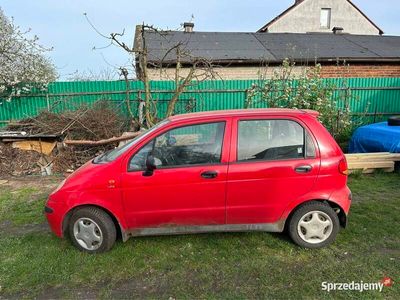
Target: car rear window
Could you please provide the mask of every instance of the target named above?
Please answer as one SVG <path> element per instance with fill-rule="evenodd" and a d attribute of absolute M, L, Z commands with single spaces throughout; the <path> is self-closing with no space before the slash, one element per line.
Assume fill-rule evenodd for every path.
<path fill-rule="evenodd" d="M 300 124 L 291 120 L 244 120 L 239 121 L 238 136 L 238 142 L 237 161 L 267 160 L 275 160 L 298 159 L 302 159 L 306 157 L 315 157 L 315 148 L 312 140 Z"/>

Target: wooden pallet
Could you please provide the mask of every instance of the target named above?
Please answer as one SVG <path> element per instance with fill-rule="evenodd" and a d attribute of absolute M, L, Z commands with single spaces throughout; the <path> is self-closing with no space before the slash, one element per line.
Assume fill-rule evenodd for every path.
<path fill-rule="evenodd" d="M 395 168 L 395 162 L 400 162 L 400 154 L 396 154 L 387 152 L 382 152 L 380 153 L 374 153 L 352 154 L 346 154 L 346 158 L 347 160 L 350 173 L 358 171 L 362 171 L 362 173 L 372 173 L 378 169 L 382 170 L 385 172 L 393 172 Z"/>

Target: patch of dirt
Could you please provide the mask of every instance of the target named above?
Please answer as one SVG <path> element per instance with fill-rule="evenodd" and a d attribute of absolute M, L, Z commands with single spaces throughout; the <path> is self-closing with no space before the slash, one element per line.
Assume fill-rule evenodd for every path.
<path fill-rule="evenodd" d="M 391 256 L 394 259 L 400 259 L 400 249 L 387 248 L 386 247 L 378 249 L 378 252 L 382 254 L 387 256 Z"/>
<path fill-rule="evenodd" d="M 44 233 L 51 232 L 51 231 L 48 224 L 46 223 L 36 224 L 32 224 L 20 225 L 22 226 L 15 225 L 10 221 L 7 221 L 0 223 L 0 234 L 3 236 L 11 236 L 15 237 L 33 233 Z"/>
<path fill-rule="evenodd" d="M 36 299 L 42 300 L 53 299 L 67 299 L 88 300 L 97 299 L 99 298 L 96 292 L 95 293 L 96 288 L 90 288 L 84 289 L 86 288 L 69 289 L 67 290 L 60 286 L 55 286 L 57 287 L 52 287 L 47 289 L 40 294 Z"/>
<path fill-rule="evenodd" d="M 111 291 L 108 297 L 112 299 L 142 299 L 147 298 L 170 299 L 174 299 L 173 295 L 169 295 L 168 292 L 169 291 L 167 278 L 154 278 L 150 281 L 145 279 L 148 277 L 144 275 L 142 278 L 132 278 L 121 282 L 115 286 L 113 286 Z"/>
<path fill-rule="evenodd" d="M 45 196 L 55 189 L 58 185 L 64 178 L 63 176 L 33 176 L 15 177 L 7 176 L 2 178 L 3 183 L 0 186 L 1 187 L 7 187 L 13 190 L 17 190 L 23 188 L 34 188 L 40 191 L 40 197 Z M 39 198 L 39 194 L 34 196 Z"/>

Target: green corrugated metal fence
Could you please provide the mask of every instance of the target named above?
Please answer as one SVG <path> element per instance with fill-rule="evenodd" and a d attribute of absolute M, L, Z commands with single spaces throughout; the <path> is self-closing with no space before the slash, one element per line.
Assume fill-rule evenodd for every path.
<path fill-rule="evenodd" d="M 50 84 L 46 93 L 16 97 L 9 102 L 0 99 L 0 126 L 12 120 L 18 120 L 36 115 L 43 110 L 48 110 L 58 112 L 68 109 L 74 109 L 83 104 L 90 105 L 99 100 L 107 100 L 124 114 L 128 114 L 126 103 L 126 86 L 124 81 L 99 82 L 57 82 Z M 351 78 L 339 79 L 325 79 L 326 84 L 332 84 L 338 87 L 334 97 L 348 98 L 353 113 L 367 113 L 366 123 L 384 120 L 391 114 L 400 114 L 400 78 Z M 206 81 L 192 87 L 182 94 L 176 108 L 176 113 L 243 108 L 246 100 L 246 90 L 258 80 L 234 80 L 230 81 Z M 169 101 L 174 93 L 174 82 L 160 81 L 151 82 L 152 98 L 156 101 L 157 110 L 160 117 L 164 115 Z M 136 116 L 140 99 L 144 99 L 143 83 L 136 81 L 131 81 L 129 95 L 131 109 Z"/>

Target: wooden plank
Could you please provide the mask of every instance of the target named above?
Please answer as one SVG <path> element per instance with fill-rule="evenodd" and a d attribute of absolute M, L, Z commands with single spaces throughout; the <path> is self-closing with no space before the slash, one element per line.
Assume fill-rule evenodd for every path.
<path fill-rule="evenodd" d="M 350 162 L 360 162 L 377 161 L 400 161 L 400 157 L 396 156 L 389 156 L 385 157 L 371 157 L 367 158 L 349 159 L 346 158 L 347 161 Z"/>
<path fill-rule="evenodd" d="M 348 168 L 351 169 L 369 169 L 388 168 L 394 168 L 395 163 L 392 161 L 371 161 L 373 162 L 367 161 L 369 162 L 348 162 Z"/>
<path fill-rule="evenodd" d="M 394 153 L 369 153 L 364 155 L 356 154 L 357 155 L 351 154 L 346 154 L 346 158 L 348 162 L 353 161 L 358 161 L 362 160 L 363 161 L 367 160 L 376 161 L 380 160 L 393 161 L 400 161 L 400 154 Z"/>
<path fill-rule="evenodd" d="M 359 171 L 362 171 L 363 174 L 370 174 L 374 173 L 377 169 L 352 169 L 354 170 L 349 170 L 349 174 L 355 173 Z M 394 168 L 382 168 L 382 169 L 378 169 L 380 170 L 384 172 L 390 173 L 394 171 Z"/>
<path fill-rule="evenodd" d="M 13 142 L 12 145 L 13 148 L 17 148 L 21 150 L 30 151 L 35 151 L 39 153 L 42 153 L 46 155 L 50 155 L 54 148 L 56 144 L 56 142 L 46 142 L 34 140 L 23 140 L 25 141 L 21 141 Z"/>
<path fill-rule="evenodd" d="M 384 155 L 393 154 L 389 152 L 372 152 L 370 153 L 357 153 L 347 154 L 345 155 L 351 157 L 355 157 L 362 156 L 360 157 L 369 156 L 380 155 Z"/>

